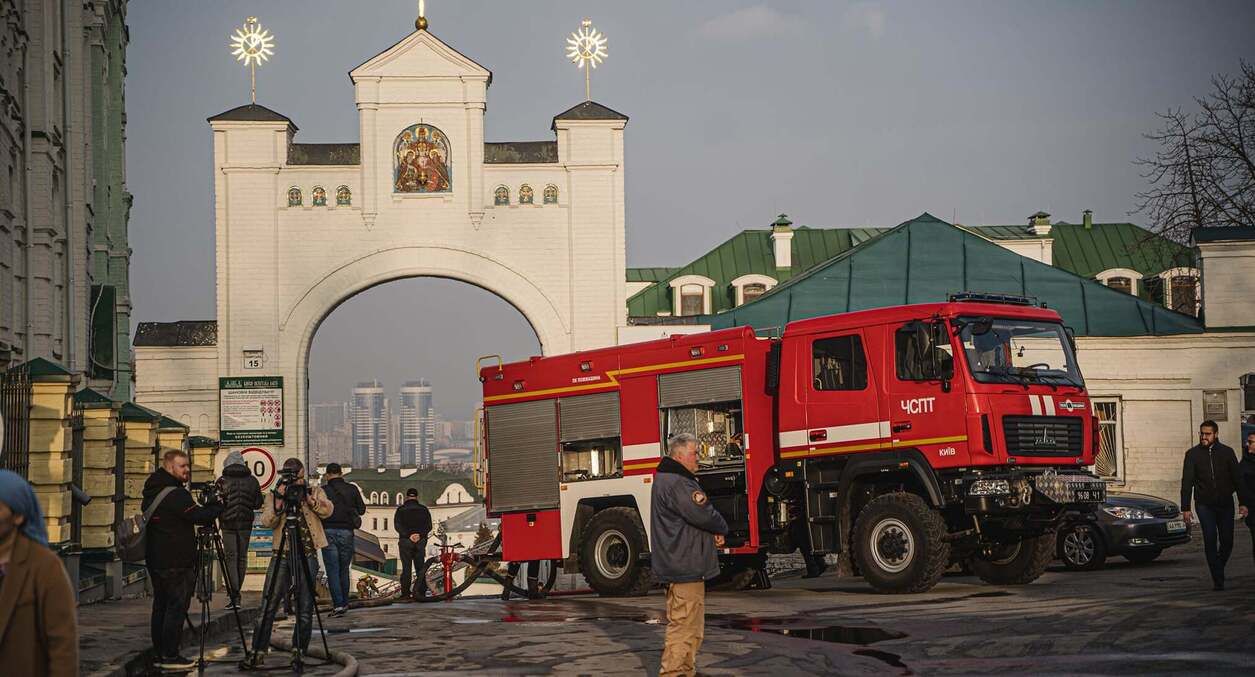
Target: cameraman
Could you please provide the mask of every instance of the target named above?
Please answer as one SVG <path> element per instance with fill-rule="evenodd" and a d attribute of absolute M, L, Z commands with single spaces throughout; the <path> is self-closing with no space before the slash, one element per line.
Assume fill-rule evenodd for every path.
<path fill-rule="evenodd" d="M 262 508 L 263 498 L 258 481 L 248 469 L 240 451 L 231 451 L 226 458 L 222 474 L 218 482 L 221 501 L 224 507 L 219 522 L 226 562 L 224 576 L 228 581 L 232 596 L 227 609 L 238 609 L 240 602 L 240 590 L 246 571 L 248 550 L 255 510 Z"/>
<path fill-rule="evenodd" d="M 170 669 L 190 668 L 195 663 L 179 654 L 183 625 L 195 587 L 197 556 L 195 525 L 210 525 L 222 511 L 221 503 L 210 502 L 203 506 L 198 505 L 184 486 L 190 477 L 190 463 L 186 452 L 171 448 L 164 453 L 161 467 L 148 477 L 143 489 L 141 509 L 146 510 L 161 497 L 147 525 L 145 540 L 146 564 L 154 592 L 151 620 L 151 637 L 159 667 Z"/>
<path fill-rule="evenodd" d="M 296 603 L 297 616 L 293 633 L 293 646 L 303 653 L 307 650 L 311 636 L 314 604 L 311 587 L 318 574 L 318 549 L 328 546 L 320 518 L 331 516 L 334 507 L 321 488 L 307 486 L 303 463 L 294 457 L 285 461 L 271 500 L 265 501 L 260 522 L 263 526 L 274 530 L 274 544 L 278 544 L 286 522 L 285 496 L 289 495 L 289 489 L 304 496 L 300 510 L 299 534 L 311 580 L 301 580 L 305 574 L 298 572 L 296 581 L 290 579 L 291 566 L 301 567 L 302 563 L 294 557 L 298 544 L 287 541 L 284 566 L 278 567 L 278 553 L 273 556 L 267 575 L 271 593 L 270 614 L 263 615 L 254 631 L 252 660 L 246 659 L 247 667 L 261 667 L 265 651 L 269 649 L 274 613 L 291 587 Z M 263 609 L 268 601 L 263 600 Z"/>
<path fill-rule="evenodd" d="M 348 609 L 349 585 L 350 570 L 355 549 L 354 530 L 362 524 L 361 517 L 366 511 L 366 506 L 358 488 L 344 480 L 341 466 L 334 462 L 327 465 L 323 478 L 324 490 L 333 503 L 334 511 L 331 516 L 323 520 L 323 527 L 329 545 L 322 550 L 323 561 L 327 569 L 329 591 L 333 602 L 332 618 L 344 615 Z"/>

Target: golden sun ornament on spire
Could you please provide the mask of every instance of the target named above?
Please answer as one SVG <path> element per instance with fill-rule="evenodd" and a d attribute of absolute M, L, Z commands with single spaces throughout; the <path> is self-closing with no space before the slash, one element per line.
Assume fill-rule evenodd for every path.
<path fill-rule="evenodd" d="M 236 30 L 231 39 L 232 54 L 250 70 L 250 84 L 251 100 L 255 105 L 256 99 L 255 74 L 256 67 L 274 54 L 274 36 L 260 25 L 257 18 L 250 16 L 246 20 L 244 25 Z"/>
<path fill-rule="evenodd" d="M 590 85 L 590 69 L 598 66 L 607 56 L 606 46 L 607 42 L 606 36 L 592 26 L 591 20 L 586 18 L 581 23 L 581 28 L 577 31 L 573 32 L 567 40 L 567 56 L 576 66 L 585 69 L 586 100 L 591 100 Z"/>

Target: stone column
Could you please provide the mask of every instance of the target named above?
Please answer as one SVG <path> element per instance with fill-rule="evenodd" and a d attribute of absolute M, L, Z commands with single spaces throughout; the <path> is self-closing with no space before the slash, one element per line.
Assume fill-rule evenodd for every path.
<path fill-rule="evenodd" d="M 50 547 L 55 550 L 60 546 L 67 545 L 72 537 L 70 485 L 73 479 L 71 418 L 73 414 L 73 395 L 76 378 L 60 366 L 42 358 L 38 358 L 27 363 L 32 389 L 29 431 L 29 455 L 27 479 L 33 487 L 43 509 Z"/>
<path fill-rule="evenodd" d="M 190 427 L 171 418 L 163 415 L 158 422 L 157 431 L 157 444 L 156 461 L 158 465 L 163 454 L 172 449 L 188 451 L 190 464 L 192 460 L 187 444 Z M 204 479 L 203 472 L 198 476 L 195 465 L 193 463 L 192 470 L 193 481 L 200 481 Z"/>
<path fill-rule="evenodd" d="M 119 430 L 119 417 L 121 405 L 96 390 L 86 388 L 75 394 L 74 400 L 83 417 L 83 490 L 93 499 L 82 511 L 81 545 L 86 550 L 110 550 L 114 545 L 114 526 L 117 515 L 115 501 L 117 482 L 117 441 Z"/>
<path fill-rule="evenodd" d="M 143 486 L 148 476 L 157 468 L 157 430 L 161 415 L 154 411 L 128 401 L 121 406 L 120 417 L 124 424 L 125 436 L 125 452 L 124 477 L 125 497 L 123 511 L 124 517 L 140 512 Z"/>

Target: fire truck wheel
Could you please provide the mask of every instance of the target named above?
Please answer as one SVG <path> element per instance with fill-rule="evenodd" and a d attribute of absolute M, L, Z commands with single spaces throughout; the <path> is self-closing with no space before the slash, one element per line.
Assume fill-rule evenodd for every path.
<path fill-rule="evenodd" d="M 927 591 L 937 583 L 949 563 L 950 545 L 945 539 L 946 527 L 940 515 L 919 496 L 904 492 L 894 492 L 874 498 L 860 511 L 855 524 L 855 558 L 864 578 L 879 591 L 893 593 L 911 593 Z"/>
<path fill-rule="evenodd" d="M 998 585 L 1022 585 L 1031 583 L 1042 574 L 1055 555 L 1055 532 L 1051 531 L 1036 537 L 1026 538 L 1016 544 L 997 547 L 990 551 L 978 554 L 969 561 L 975 574 L 987 583 Z"/>
<path fill-rule="evenodd" d="M 646 550 L 647 537 L 636 509 L 624 507 L 612 507 L 598 512 L 588 521 L 580 548 L 580 559 L 582 572 L 592 588 L 603 596 L 629 596 L 642 595 L 648 592 L 652 582 L 650 570 L 640 561 L 640 555 Z"/>

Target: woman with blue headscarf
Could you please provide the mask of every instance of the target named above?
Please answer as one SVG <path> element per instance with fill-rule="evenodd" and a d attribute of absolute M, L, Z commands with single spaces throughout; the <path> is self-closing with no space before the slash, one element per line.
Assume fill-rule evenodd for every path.
<path fill-rule="evenodd" d="M 38 677 L 78 675 L 78 642 L 75 598 L 67 574 L 58 556 L 47 547 L 47 533 L 40 505 L 31 485 L 19 475 L 7 470 L 0 470 L 0 661 L 4 674 Z"/>

